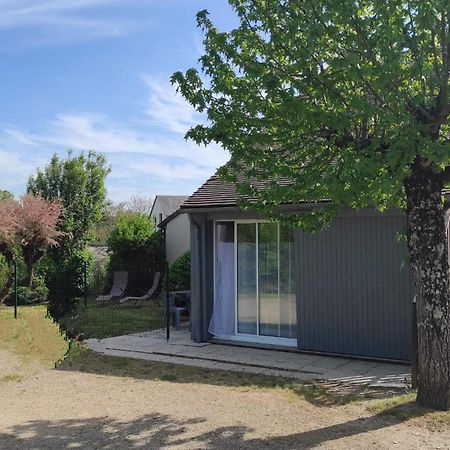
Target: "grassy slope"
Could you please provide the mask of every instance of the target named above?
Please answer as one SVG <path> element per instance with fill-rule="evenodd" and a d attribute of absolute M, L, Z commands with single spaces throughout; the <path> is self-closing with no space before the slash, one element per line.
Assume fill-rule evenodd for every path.
<path fill-rule="evenodd" d="M 57 361 L 63 358 L 67 350 L 68 346 L 67 342 L 61 334 L 58 325 L 54 324 L 51 320 L 46 318 L 46 306 L 40 305 L 38 306 L 24 306 L 19 308 L 19 314 L 16 320 L 13 316 L 13 309 L 5 307 L 0 308 L 0 337 L 1 349 L 22 360 L 24 364 L 31 364 L 49 368 L 54 366 Z"/>

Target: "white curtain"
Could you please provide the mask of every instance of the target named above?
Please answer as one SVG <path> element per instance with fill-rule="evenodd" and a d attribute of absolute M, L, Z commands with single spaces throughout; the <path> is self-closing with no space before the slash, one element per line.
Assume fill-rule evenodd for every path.
<path fill-rule="evenodd" d="M 235 334 L 235 303 L 234 299 L 235 295 L 234 278 L 234 222 L 223 222 L 221 223 L 216 223 L 215 282 L 215 294 L 213 312 L 209 328 L 209 332 L 216 336 L 229 336 Z"/>

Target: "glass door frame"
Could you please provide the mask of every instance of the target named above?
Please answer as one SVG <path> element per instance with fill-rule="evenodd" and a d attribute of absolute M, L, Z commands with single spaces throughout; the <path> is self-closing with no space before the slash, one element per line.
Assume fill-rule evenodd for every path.
<path fill-rule="evenodd" d="M 290 338 L 275 336 L 267 336 L 259 334 L 260 317 L 259 316 L 259 278 L 258 249 L 258 240 L 259 235 L 258 228 L 258 224 L 271 222 L 265 219 L 224 219 L 226 220 L 215 219 L 213 229 L 213 271 L 214 275 L 213 298 L 215 302 L 216 290 L 216 223 L 230 222 L 234 222 L 234 295 L 235 329 L 235 334 L 231 336 L 215 336 L 219 338 L 236 341 L 262 343 L 292 347 L 297 347 L 297 338 Z M 256 315 L 257 321 L 256 326 L 257 334 L 247 334 L 238 332 L 238 245 L 238 224 L 254 224 L 256 228 L 256 290 L 257 296 L 256 303 L 257 307 Z M 280 257 L 279 243 L 280 235 L 280 223 L 277 221 L 278 227 L 278 261 Z M 278 278 L 280 278 L 280 267 L 278 267 Z M 280 296 L 277 301 L 280 303 Z"/>

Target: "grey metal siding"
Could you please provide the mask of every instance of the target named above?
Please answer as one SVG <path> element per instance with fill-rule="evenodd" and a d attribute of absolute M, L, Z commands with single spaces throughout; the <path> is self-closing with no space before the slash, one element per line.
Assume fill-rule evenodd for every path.
<path fill-rule="evenodd" d="M 212 337 L 208 331 L 208 330 L 212 315 L 214 303 L 214 225 L 213 221 L 207 220 L 205 223 L 205 247 L 204 245 L 205 255 L 204 259 L 205 263 L 204 275 L 205 285 L 205 297 L 204 306 L 205 304 L 204 314 L 205 320 L 203 326 L 203 335 L 208 339 Z"/>
<path fill-rule="evenodd" d="M 208 329 L 213 307 L 213 288 L 214 284 L 213 261 L 213 222 L 205 220 L 205 214 L 190 215 L 191 231 L 191 334 L 192 339 L 196 342 L 201 342 L 206 340 L 210 337 Z"/>
<path fill-rule="evenodd" d="M 411 360 L 411 304 L 413 296 L 411 273 L 406 261 L 407 255 L 406 244 L 397 240 L 397 234 L 405 224 L 404 217 L 399 213 L 378 214 L 373 211 L 350 212 L 335 219 L 329 229 L 316 234 L 310 234 L 297 230 L 295 234 L 297 261 L 298 348 L 304 350 L 403 360 Z"/>
<path fill-rule="evenodd" d="M 202 329 L 202 306 L 203 302 L 202 287 L 202 269 L 203 265 L 202 261 L 201 240 L 201 231 L 203 222 L 201 219 L 200 215 L 189 215 L 190 223 L 191 255 L 191 312 L 190 317 L 191 337 L 193 341 L 200 342 L 203 340 Z"/>

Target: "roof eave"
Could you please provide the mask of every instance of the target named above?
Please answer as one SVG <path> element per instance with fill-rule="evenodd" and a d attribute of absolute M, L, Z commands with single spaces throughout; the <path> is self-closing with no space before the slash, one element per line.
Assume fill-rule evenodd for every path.
<path fill-rule="evenodd" d="M 161 229 L 166 227 L 168 223 L 172 221 L 174 219 L 180 214 L 183 212 L 179 211 L 182 209 L 180 208 L 178 208 L 175 212 L 165 218 L 162 222 L 157 225 L 157 227 Z"/>

